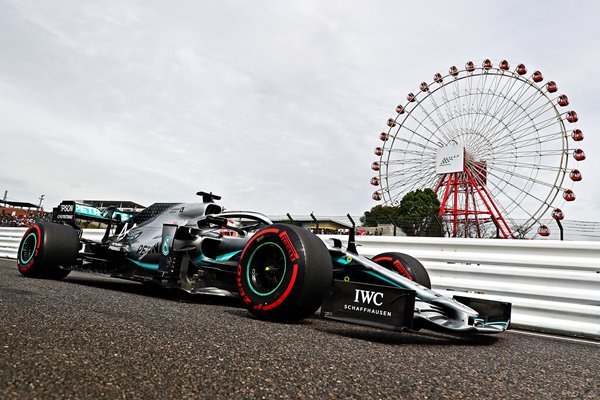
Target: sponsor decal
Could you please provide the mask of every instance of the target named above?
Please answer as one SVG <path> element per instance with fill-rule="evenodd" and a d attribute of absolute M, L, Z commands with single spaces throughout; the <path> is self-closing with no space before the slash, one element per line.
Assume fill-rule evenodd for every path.
<path fill-rule="evenodd" d="M 175 264 L 175 260 L 170 256 L 173 245 L 173 239 L 177 229 L 176 225 L 163 224 L 161 238 L 158 242 L 158 246 L 155 251 L 159 253 L 159 266 L 158 271 L 167 274 L 171 274 L 174 272 Z"/>
<path fill-rule="evenodd" d="M 414 311 L 415 292 L 399 288 L 355 282 L 347 282 L 343 280 L 334 280 L 331 290 L 324 300 L 321 309 L 321 315 L 325 318 L 395 330 L 404 330 L 412 327 Z"/>
<path fill-rule="evenodd" d="M 72 213 L 73 212 L 74 206 L 73 204 L 61 204 L 60 207 L 60 212 Z"/>
<path fill-rule="evenodd" d="M 359 312 L 385 316 L 390 317 L 392 316 L 392 312 L 386 310 L 376 309 L 369 307 L 363 306 L 366 305 L 373 305 L 377 307 L 381 307 L 384 303 L 384 294 L 383 292 L 358 289 L 355 289 L 354 303 L 358 303 L 363 305 L 347 304 L 344 304 L 344 310 L 354 311 Z"/>
<path fill-rule="evenodd" d="M 73 221 L 74 217 L 75 203 L 74 202 L 64 201 L 53 211 L 53 219 L 60 221 L 64 221 L 68 223 Z"/>
<path fill-rule="evenodd" d="M 412 281 L 413 279 L 406 269 L 398 259 L 397 259 L 393 261 L 393 264 L 397 271 L 403 276 L 408 279 Z"/>
<path fill-rule="evenodd" d="M 452 161 L 459 157 L 459 155 L 452 155 L 454 156 L 446 157 L 442 158 L 441 163 L 440 161 L 439 167 L 444 167 L 450 165 Z"/>
<path fill-rule="evenodd" d="M 299 256 L 287 232 L 283 230 L 279 235 L 285 246 L 289 256 L 291 262 L 296 262 L 299 258 Z"/>
<path fill-rule="evenodd" d="M 152 246 L 146 245 L 140 245 L 136 251 L 137 254 L 141 256 L 143 256 L 150 252 L 152 248 Z M 156 246 L 158 244 L 157 242 Z"/>
<path fill-rule="evenodd" d="M 345 304 L 344 306 L 344 310 L 354 311 L 359 312 L 378 315 L 389 317 L 392 317 L 392 312 L 384 310 L 370 308 L 366 307 L 350 305 L 349 304 Z"/>
<path fill-rule="evenodd" d="M 397 272 L 401 274 L 404 277 L 410 280 L 413 280 L 412 276 L 404 266 L 399 259 L 395 259 L 385 256 L 387 257 L 379 257 L 372 260 L 376 263 L 383 266 L 389 266 L 390 262 Z M 379 279 L 385 280 L 382 276 L 376 275 Z"/>
<path fill-rule="evenodd" d="M 70 213 L 72 214 L 74 208 L 75 214 L 81 216 L 86 216 L 105 219 L 108 219 L 108 215 L 107 211 L 103 212 L 98 209 L 94 207 L 89 206 L 75 203 L 76 204 L 60 204 L 60 212 Z M 124 222 L 130 219 L 133 215 L 117 211 L 113 211 L 112 218 L 115 219 L 118 215 L 123 223 Z"/>
<path fill-rule="evenodd" d="M 164 256 L 168 256 L 169 254 L 169 247 L 171 240 L 172 242 L 172 237 L 170 236 L 165 236 L 162 246 L 162 247 L 161 251 Z"/>
<path fill-rule="evenodd" d="M 79 204 L 75 204 L 75 211 L 77 214 L 96 217 L 102 218 L 103 216 L 99 209 L 92 207 Z"/>
<path fill-rule="evenodd" d="M 117 251 L 121 251 L 123 244 L 119 243 L 113 243 L 109 245 L 108 249 L 110 250 Z"/>
<path fill-rule="evenodd" d="M 116 219 L 117 216 L 120 216 L 122 222 L 128 221 L 132 216 L 131 214 L 122 213 L 122 212 L 115 211 L 112 216 L 113 219 Z"/>
<path fill-rule="evenodd" d="M 360 302 L 361 303 L 371 304 L 372 301 L 375 306 L 381 306 L 383 303 L 382 299 L 383 299 L 383 292 L 376 292 L 365 290 L 355 289 L 355 297 L 354 302 L 356 303 Z"/>
<path fill-rule="evenodd" d="M 449 145 L 438 149 L 436 157 L 436 173 L 439 174 L 463 172 L 464 168 L 465 148 L 460 145 Z"/>
<path fill-rule="evenodd" d="M 246 294 L 243 288 L 242 283 L 242 268 L 241 264 L 238 264 L 237 273 L 237 284 L 239 291 L 239 293 L 244 303 L 247 304 L 251 303 L 251 301 Z"/>

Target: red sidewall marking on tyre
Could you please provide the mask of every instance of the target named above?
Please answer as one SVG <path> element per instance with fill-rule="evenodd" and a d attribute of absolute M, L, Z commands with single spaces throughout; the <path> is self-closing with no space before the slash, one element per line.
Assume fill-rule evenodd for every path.
<path fill-rule="evenodd" d="M 246 304 L 250 304 L 252 301 L 246 294 L 243 288 L 242 283 L 242 268 L 241 264 L 238 264 L 237 273 L 237 282 L 238 290 L 243 302 Z M 253 236 L 246 245 L 239 260 L 243 260 L 246 251 L 249 247 L 251 243 L 268 233 L 273 233 L 277 234 L 280 230 L 275 228 L 269 228 L 271 229 L 266 229 Z"/>
<path fill-rule="evenodd" d="M 282 231 L 279 235 L 285 246 L 289 256 L 292 263 L 298 261 L 299 257 L 298 253 L 292 243 L 291 239 L 286 231 Z"/>
<path fill-rule="evenodd" d="M 406 268 L 403 265 L 400 260 L 397 259 L 393 261 L 393 264 L 396 268 L 400 274 L 408 279 L 413 280 L 412 276 L 410 274 Z"/>
<path fill-rule="evenodd" d="M 241 256 L 240 259 L 243 259 L 244 255 L 250 244 L 265 234 L 269 233 L 273 233 L 277 234 L 280 230 L 275 228 L 269 228 L 271 229 L 266 229 L 253 236 L 248 243 L 247 243 Z"/>
<path fill-rule="evenodd" d="M 281 304 L 288 296 L 292 290 L 294 286 L 295 281 L 297 277 L 298 268 L 298 264 L 294 264 L 293 266 L 292 275 L 288 286 L 285 291 L 279 299 L 273 303 L 265 306 L 264 305 L 263 310 L 267 311 L 275 308 Z"/>
<path fill-rule="evenodd" d="M 396 270 L 403 276 L 411 281 L 414 280 L 413 278 L 408 271 L 403 265 L 400 260 L 396 259 L 395 260 L 391 257 L 381 257 L 371 260 L 376 263 L 378 263 L 382 261 L 391 261 Z"/>
<path fill-rule="evenodd" d="M 37 242 L 35 250 L 33 255 L 28 263 L 21 267 L 20 261 L 21 259 L 20 254 L 20 250 L 18 256 L 18 262 L 19 266 L 18 267 L 19 271 L 24 272 L 28 271 L 34 263 L 37 255 L 38 255 L 41 243 L 41 231 L 38 225 L 32 225 L 26 232 L 23 237 L 26 238 L 33 230 L 37 230 Z"/>
<path fill-rule="evenodd" d="M 251 299 L 246 295 L 244 290 L 242 286 L 241 278 L 242 272 L 242 268 L 241 264 L 238 264 L 237 275 L 237 282 L 238 290 L 243 302 L 247 304 L 251 303 Z"/>
<path fill-rule="evenodd" d="M 371 260 L 374 261 L 372 262 L 379 263 L 381 261 L 392 261 L 392 258 L 390 257 L 380 257 L 376 259 Z"/>
<path fill-rule="evenodd" d="M 286 289 L 278 299 L 269 305 L 257 304 L 253 309 L 268 311 L 278 307 L 291 293 L 298 275 L 298 265 L 297 263 L 292 266 L 292 274 L 290 280 Z M 283 231 L 279 236 L 285 246 L 291 261 L 292 262 L 299 260 L 299 256 L 287 232 Z M 252 300 L 247 296 L 242 286 L 242 265 L 238 263 L 237 274 L 237 283 L 240 296 L 245 304 L 251 304 Z M 251 246 L 249 245 L 267 233 L 273 233 L 277 234 L 281 231 L 275 227 L 270 229 L 266 229 L 251 238 L 251 240 L 247 243 L 241 256 L 240 260 L 244 259 L 245 252 Z"/>

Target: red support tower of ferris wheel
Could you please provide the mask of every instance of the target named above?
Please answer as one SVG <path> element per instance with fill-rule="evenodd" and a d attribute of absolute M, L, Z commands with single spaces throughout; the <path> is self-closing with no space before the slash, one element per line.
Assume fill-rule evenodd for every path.
<path fill-rule="evenodd" d="M 473 161 L 463 146 L 457 145 L 442 147 L 438 153 L 436 160 L 437 167 L 436 172 L 441 177 L 435 189 L 436 193 L 441 194 L 441 206 L 438 214 L 451 222 L 453 238 L 457 236 L 459 227 L 464 228 L 464 236 L 469 238 L 471 226 L 475 229 L 476 236 L 481 237 L 481 231 L 480 224 L 491 220 L 503 237 L 514 237 L 512 230 L 488 191 L 486 185 L 487 166 L 485 161 Z"/>

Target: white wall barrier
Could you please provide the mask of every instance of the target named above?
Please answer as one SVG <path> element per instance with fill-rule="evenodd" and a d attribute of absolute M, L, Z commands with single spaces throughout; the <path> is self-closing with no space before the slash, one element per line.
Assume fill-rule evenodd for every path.
<path fill-rule="evenodd" d="M 515 327 L 600 339 L 600 242 L 584 242 L 537 240 L 463 239 L 357 236 L 358 252 L 369 257 L 384 252 L 396 251 L 410 254 L 422 262 L 430 274 L 433 288 L 449 296 L 456 294 L 493 299 L 511 302 L 513 306 L 512 322 Z M 0 228 L 0 257 L 16 258 L 17 247 L 26 228 Z M 103 230 L 84 230 L 84 238 L 100 240 Z M 345 240 L 342 236 L 331 236 L 337 238 Z M 330 236 L 321 236 L 324 240 Z"/>
<path fill-rule="evenodd" d="M 8 228 L 0 227 L 0 257 L 11 258 L 17 258 L 17 249 L 21 239 L 23 235 L 26 230 L 25 228 Z"/>
<path fill-rule="evenodd" d="M 0 258 L 7 258 L 16 259 L 18 247 L 23 236 L 27 229 L 28 228 L 18 228 L 0 227 Z M 105 230 L 97 229 L 83 229 L 83 237 L 92 240 L 101 240 Z"/>

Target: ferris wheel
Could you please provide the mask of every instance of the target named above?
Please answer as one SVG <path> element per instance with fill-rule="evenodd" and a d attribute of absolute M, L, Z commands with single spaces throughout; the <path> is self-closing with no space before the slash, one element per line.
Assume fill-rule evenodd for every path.
<path fill-rule="evenodd" d="M 436 73 L 431 82 L 422 82 L 417 90 L 396 107 L 395 117 L 388 119 L 386 130 L 378 135 L 383 144 L 375 148 L 376 161 L 370 166 L 378 174 L 371 179 L 371 184 L 379 187 L 372 197 L 389 205 L 398 205 L 405 194 L 416 189 L 432 188 L 437 193 L 441 206 L 439 211 L 450 236 L 477 237 L 491 236 L 491 232 L 507 238 L 529 237 L 535 226 L 541 236 L 549 236 L 549 228 L 543 222 L 551 209 L 553 218 L 562 220 L 563 214 L 558 203 L 574 201 L 573 183 L 583 180 L 581 173 L 575 164 L 585 159 L 585 153 L 578 145 L 583 139 L 583 132 L 574 125 L 578 120 L 577 112 L 569 109 L 569 97 L 560 93 L 555 81 L 545 81 L 540 70 L 528 74 L 525 64 L 519 64 L 512 70 L 508 61 L 503 60 L 496 64 L 486 58 L 479 67 L 469 60 L 463 70 L 451 65 L 447 74 Z"/>

